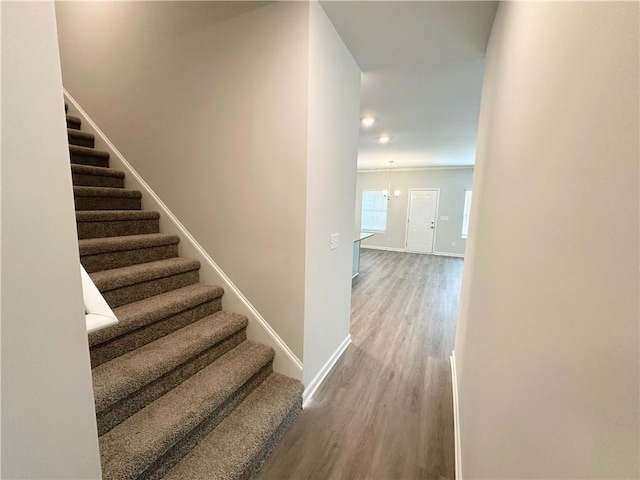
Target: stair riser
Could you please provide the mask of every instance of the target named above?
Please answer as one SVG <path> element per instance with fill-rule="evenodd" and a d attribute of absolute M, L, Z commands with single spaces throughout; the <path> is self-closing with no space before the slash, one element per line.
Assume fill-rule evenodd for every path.
<path fill-rule="evenodd" d="M 75 202 L 75 210 L 141 210 L 141 198 L 101 197 L 77 196 L 74 198 Z"/>
<path fill-rule="evenodd" d="M 89 156 L 91 155 L 80 155 L 76 153 L 70 152 L 70 157 L 71 163 L 83 165 L 103 167 L 108 168 L 109 166 L 109 160 L 108 158 Z"/>
<path fill-rule="evenodd" d="M 118 221 L 96 222 L 77 222 L 78 239 L 82 239 L 101 238 L 117 236 L 122 236 L 159 233 L 159 219 L 152 220 L 136 220 Z"/>
<path fill-rule="evenodd" d="M 196 373 L 241 343 L 246 340 L 246 328 L 226 338 L 198 356 L 158 379 L 105 410 L 97 412 L 98 432 L 101 436 L 135 413 L 177 386 Z"/>
<path fill-rule="evenodd" d="M 196 321 L 221 310 L 221 297 L 160 320 L 149 325 L 125 334 L 109 341 L 91 347 L 90 352 L 92 369 L 117 357 L 149 343 L 180 329 Z"/>
<path fill-rule="evenodd" d="M 239 389 L 224 403 L 187 435 L 179 441 L 163 455 L 159 458 L 142 473 L 137 478 L 141 480 L 159 480 L 174 466 L 204 437 L 209 433 L 238 405 L 258 386 L 267 378 L 272 371 L 272 364 L 271 362 L 260 370 Z"/>
<path fill-rule="evenodd" d="M 101 187 L 124 188 L 124 180 L 123 178 L 107 176 L 79 174 L 72 173 L 72 181 L 74 186 L 90 186 Z"/>
<path fill-rule="evenodd" d="M 111 308 L 115 308 L 119 306 L 173 290 L 197 283 L 199 282 L 199 270 L 195 270 L 162 278 L 136 284 L 104 292 L 102 292 L 103 296 Z"/>
<path fill-rule="evenodd" d="M 74 145 L 87 147 L 94 148 L 95 146 L 95 138 L 91 138 L 83 137 L 68 135 L 68 140 L 69 144 Z"/>
<path fill-rule="evenodd" d="M 67 128 L 69 128 L 79 130 L 80 130 L 81 126 L 81 124 L 82 123 L 73 121 L 73 120 L 68 119 L 66 120 Z"/>
<path fill-rule="evenodd" d="M 138 264 L 178 257 L 178 244 L 167 245 L 123 251 L 103 253 L 94 255 L 81 255 L 80 260 L 85 269 L 88 273 L 117 268 Z"/>

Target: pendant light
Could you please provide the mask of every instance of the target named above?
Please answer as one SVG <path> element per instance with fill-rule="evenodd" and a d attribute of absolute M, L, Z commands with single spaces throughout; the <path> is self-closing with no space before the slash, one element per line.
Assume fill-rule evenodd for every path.
<path fill-rule="evenodd" d="M 389 172 L 388 187 L 389 188 L 382 191 L 384 197 L 388 200 L 390 200 L 391 196 L 390 197 L 391 187 L 391 171 L 393 162 L 391 159 L 389 162 L 388 160 L 389 166 Z M 397 190 L 393 191 L 393 196 L 397 198 L 401 194 L 400 190 Z"/>

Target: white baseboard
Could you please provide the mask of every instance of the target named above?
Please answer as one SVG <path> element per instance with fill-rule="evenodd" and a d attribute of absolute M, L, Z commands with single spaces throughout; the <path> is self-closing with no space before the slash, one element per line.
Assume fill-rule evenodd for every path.
<path fill-rule="evenodd" d="M 452 355 L 450 356 L 452 379 L 453 408 L 454 422 L 455 466 L 455 476 L 456 480 L 462 480 L 461 455 L 460 427 L 459 422 L 458 394 L 457 383 L 457 378 L 455 356 L 455 351 L 452 351 Z"/>
<path fill-rule="evenodd" d="M 388 251 L 406 253 L 419 253 L 417 252 L 407 252 L 407 250 L 402 248 L 376 246 L 368 245 L 361 244 L 361 248 L 366 249 Z M 460 258 L 464 258 L 464 254 L 444 252 L 433 251 L 432 254 L 434 255 Z"/>
<path fill-rule="evenodd" d="M 178 235 L 180 239 L 179 249 L 181 255 L 200 260 L 201 264 L 200 273 L 201 281 L 222 286 L 226 290 L 222 300 L 224 309 L 239 313 L 248 317 L 247 338 L 272 347 L 276 353 L 273 364 L 274 371 L 302 380 L 303 364 L 294 353 L 238 288 L 222 270 L 178 219 L 117 149 L 70 94 L 64 89 L 65 96 L 69 104 L 69 113 L 81 118 L 84 131 L 95 134 L 96 147 L 109 151 L 111 165 L 126 172 L 126 187 L 141 190 L 143 206 L 160 212 L 161 228 L 167 233 Z"/>
<path fill-rule="evenodd" d="M 439 252 L 435 251 L 434 250 L 433 255 L 443 256 L 460 258 L 464 258 L 464 254 L 453 253 L 445 252 Z"/>
<path fill-rule="evenodd" d="M 407 250 L 399 248 L 391 247 L 385 247 L 366 245 L 362 245 L 361 243 L 361 248 L 365 249 L 369 249 L 387 251 L 398 252 L 405 253 L 406 251 Z"/>
<path fill-rule="evenodd" d="M 331 356 L 322 368 L 305 389 L 303 395 L 303 408 L 306 407 L 319 387 L 323 382 L 336 363 L 350 344 L 352 340 L 350 333 Z"/>

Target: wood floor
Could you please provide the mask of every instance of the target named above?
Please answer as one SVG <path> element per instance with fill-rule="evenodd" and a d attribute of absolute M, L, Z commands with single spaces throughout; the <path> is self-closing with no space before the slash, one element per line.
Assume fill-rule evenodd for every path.
<path fill-rule="evenodd" d="M 451 381 L 449 357 L 453 347 L 463 263 L 462 259 L 427 255 L 409 254 L 362 249 L 361 274 L 353 282 L 351 325 L 352 343 L 261 471 L 259 480 L 274 479 L 454 479 L 454 450 Z"/>

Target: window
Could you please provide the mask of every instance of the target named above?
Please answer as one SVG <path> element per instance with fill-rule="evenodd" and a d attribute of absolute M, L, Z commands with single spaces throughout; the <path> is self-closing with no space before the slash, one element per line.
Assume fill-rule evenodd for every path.
<path fill-rule="evenodd" d="M 466 190 L 465 193 L 464 209 L 463 213 L 462 234 L 461 233 L 462 238 L 467 238 L 468 235 L 469 221 L 472 197 L 472 190 Z"/>
<path fill-rule="evenodd" d="M 387 216 L 387 207 L 388 201 L 381 191 L 362 191 L 362 207 L 361 230 L 375 232 L 386 232 Z"/>

